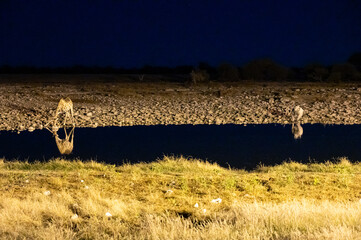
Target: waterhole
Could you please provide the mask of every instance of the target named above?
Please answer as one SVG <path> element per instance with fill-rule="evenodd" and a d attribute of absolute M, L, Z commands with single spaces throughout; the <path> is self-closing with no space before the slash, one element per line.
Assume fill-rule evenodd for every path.
<path fill-rule="evenodd" d="M 68 159 L 94 160 L 114 164 L 148 162 L 161 158 L 165 155 L 170 156 L 181 156 L 197 158 L 217 163 L 225 167 L 251 169 L 260 164 L 269 165 L 275 165 L 289 160 L 306 163 L 310 162 L 322 162 L 344 156 L 353 161 L 359 161 L 361 157 L 361 125 L 336 125 L 306 124 L 297 126 L 265 124 L 266 125 L 190 125 L 146 126 L 118 127 L 84 128 L 66 129 L 66 135 L 64 129 L 60 129 L 57 136 L 47 130 L 36 130 L 32 132 L 20 132 L 22 133 L 0 131 L 0 157 L 10 160 L 14 159 L 32 161 L 46 161 L 52 158 L 61 157 Z"/>

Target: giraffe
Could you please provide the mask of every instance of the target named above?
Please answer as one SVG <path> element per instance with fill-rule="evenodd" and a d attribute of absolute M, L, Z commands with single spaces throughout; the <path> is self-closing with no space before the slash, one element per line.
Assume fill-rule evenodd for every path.
<path fill-rule="evenodd" d="M 72 152 L 73 148 L 74 131 L 75 127 L 75 121 L 73 111 L 73 104 L 72 100 L 68 97 L 64 99 L 62 98 L 61 98 L 58 104 L 54 118 L 53 124 L 50 129 L 48 126 L 51 122 L 49 121 L 44 127 L 52 133 L 55 138 L 56 144 L 60 153 L 63 154 L 69 154 Z M 58 134 L 59 126 L 57 125 L 58 117 L 61 114 L 65 114 L 64 119 L 63 125 L 65 134 L 65 138 L 64 139 L 60 139 Z M 66 130 L 66 125 L 67 121 L 68 117 L 72 123 L 73 127 L 71 131 L 69 132 L 69 136 Z"/>
<path fill-rule="evenodd" d="M 294 135 L 294 139 L 300 139 L 302 137 L 303 133 L 303 129 L 300 123 L 300 122 L 295 123 L 297 124 L 293 123 L 292 124 L 292 134 Z"/>
<path fill-rule="evenodd" d="M 73 127 L 75 126 L 75 122 L 73 110 L 73 104 L 72 100 L 68 97 L 64 99 L 62 98 L 61 98 L 58 104 L 54 118 L 54 122 L 53 126 L 57 126 L 58 116 L 63 113 L 65 114 L 63 125 L 65 127 L 68 117 L 72 123 Z"/>
<path fill-rule="evenodd" d="M 292 122 L 299 122 L 303 115 L 304 111 L 301 107 L 297 105 L 293 110 L 292 113 Z"/>

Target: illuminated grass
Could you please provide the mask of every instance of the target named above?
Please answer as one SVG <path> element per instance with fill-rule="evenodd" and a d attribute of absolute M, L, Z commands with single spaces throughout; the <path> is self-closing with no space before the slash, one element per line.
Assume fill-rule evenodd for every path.
<path fill-rule="evenodd" d="M 31 163 L 12 161 L 0 161 L 0 238 L 78 239 L 107 239 L 111 238 L 138 239 L 301 239 L 337 238 L 348 239 L 355 238 L 361 234 L 361 204 L 359 200 L 361 196 L 361 164 L 352 164 L 344 158 L 335 163 L 315 164 L 286 163 L 273 167 L 261 167 L 251 172 L 227 169 L 200 160 L 168 157 L 152 163 L 128 164 L 117 166 L 94 162 L 68 161 L 57 159 L 42 163 Z M 221 197 L 222 202 L 217 204 L 210 201 Z M 108 211 L 112 216 L 105 216 Z M 193 206 L 198 202 L 198 207 Z"/>

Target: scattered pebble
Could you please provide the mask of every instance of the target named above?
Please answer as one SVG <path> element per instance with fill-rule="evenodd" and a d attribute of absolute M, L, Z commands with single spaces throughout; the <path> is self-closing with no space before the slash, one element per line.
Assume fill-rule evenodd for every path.
<path fill-rule="evenodd" d="M 108 212 L 107 212 L 104 214 L 108 217 L 112 217 L 112 214 Z"/>
<path fill-rule="evenodd" d="M 203 213 L 206 213 L 207 210 L 205 209 L 203 209 Z"/>
<path fill-rule="evenodd" d="M 45 191 L 43 194 L 47 196 L 49 196 L 51 194 L 50 191 Z"/>
<path fill-rule="evenodd" d="M 214 199 L 210 202 L 214 203 L 218 203 L 217 204 L 222 202 L 222 199 L 220 198 L 216 198 L 218 199 Z"/>
<path fill-rule="evenodd" d="M 86 189 L 89 189 L 89 187 L 87 186 L 83 187 Z"/>
<path fill-rule="evenodd" d="M 167 196 L 169 196 L 173 194 L 173 191 L 171 190 L 167 190 L 165 194 Z"/>
<path fill-rule="evenodd" d="M 194 206 L 196 208 L 200 207 L 199 206 L 197 202 Z"/>
<path fill-rule="evenodd" d="M 75 214 L 70 218 L 73 220 L 78 219 L 78 215 L 76 214 Z"/>
<path fill-rule="evenodd" d="M 26 178 L 25 183 L 29 183 L 29 180 L 27 179 Z"/>
<path fill-rule="evenodd" d="M 84 181 L 85 180 L 81 180 L 82 184 Z"/>

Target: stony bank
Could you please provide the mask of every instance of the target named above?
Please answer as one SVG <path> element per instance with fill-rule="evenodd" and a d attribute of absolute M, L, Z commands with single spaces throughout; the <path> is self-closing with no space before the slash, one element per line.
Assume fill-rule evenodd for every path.
<path fill-rule="evenodd" d="M 126 79 L 122 81 L 104 76 L 97 77 L 93 75 L 89 81 L 88 76 L 50 76 L 51 82 L 44 77 L 38 78 L 34 76 L 18 77 L 0 76 L 0 130 L 13 130 L 17 131 L 42 129 L 46 123 L 52 120 L 59 100 L 63 97 L 70 97 L 74 104 L 75 117 L 78 127 L 123 126 L 141 125 L 196 124 L 260 124 L 273 123 L 286 124 L 290 123 L 290 112 L 294 106 L 299 105 L 306 111 L 301 123 L 344 124 L 361 124 L 361 84 L 354 83 L 340 84 L 312 83 L 275 83 L 253 82 L 225 83 L 212 83 L 196 86 L 187 86 L 182 83 L 158 82 L 130 82 Z"/>

